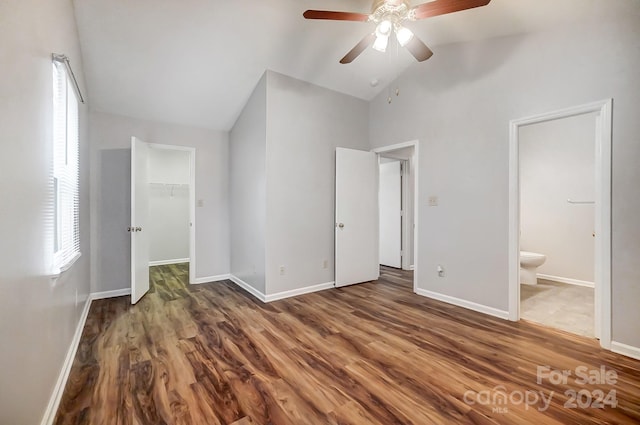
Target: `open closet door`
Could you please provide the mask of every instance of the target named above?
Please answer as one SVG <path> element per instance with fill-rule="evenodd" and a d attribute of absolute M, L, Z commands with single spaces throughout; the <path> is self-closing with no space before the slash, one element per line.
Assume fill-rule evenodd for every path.
<path fill-rule="evenodd" d="M 335 245 L 335 287 L 375 280 L 379 277 L 378 246 L 379 225 L 378 220 L 378 164 L 377 155 L 372 152 L 341 148 L 336 148 Z"/>
<path fill-rule="evenodd" d="M 137 303 L 149 290 L 149 239 L 148 234 L 145 230 L 147 223 L 149 208 L 148 150 L 150 145 L 132 136 L 131 147 L 131 224 L 129 228 L 131 235 L 131 304 Z"/>

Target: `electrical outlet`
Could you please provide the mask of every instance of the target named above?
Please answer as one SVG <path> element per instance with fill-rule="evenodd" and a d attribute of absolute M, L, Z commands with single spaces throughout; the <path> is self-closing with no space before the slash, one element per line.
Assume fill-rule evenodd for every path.
<path fill-rule="evenodd" d="M 285 266 L 283 265 L 282 264 L 279 268 L 279 274 L 282 275 L 280 276 L 285 275 Z"/>
<path fill-rule="evenodd" d="M 428 201 L 428 205 L 431 206 L 437 206 L 438 204 L 438 197 L 436 196 L 429 196 Z"/>
<path fill-rule="evenodd" d="M 440 265 L 437 265 L 437 272 L 439 277 L 443 277 L 445 276 L 445 272 L 444 268 Z"/>
<path fill-rule="evenodd" d="M 327 259 L 324 259 L 322 264 L 322 268 L 324 269 L 328 269 L 328 267 L 329 263 Z"/>

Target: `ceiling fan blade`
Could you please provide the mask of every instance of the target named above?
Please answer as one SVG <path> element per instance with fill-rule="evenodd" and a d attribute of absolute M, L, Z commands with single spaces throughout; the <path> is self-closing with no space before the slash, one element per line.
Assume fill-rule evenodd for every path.
<path fill-rule="evenodd" d="M 369 15 L 360 13 L 333 11 L 308 10 L 303 13 L 303 17 L 307 19 L 337 20 L 350 21 L 360 21 L 365 22 L 369 20 Z"/>
<path fill-rule="evenodd" d="M 446 14 L 469 9 L 484 6 L 488 4 L 491 0 L 436 0 L 431 2 L 425 3 L 417 6 L 412 9 L 412 12 L 414 19 L 418 20 L 427 18 Z"/>
<path fill-rule="evenodd" d="M 410 53 L 415 57 L 417 61 L 421 62 L 426 60 L 430 58 L 433 54 L 433 52 L 418 38 L 415 35 L 405 46 Z"/>
<path fill-rule="evenodd" d="M 360 42 L 343 57 L 340 61 L 341 64 L 346 64 L 350 63 L 360 55 L 367 47 L 373 43 L 376 38 L 375 33 L 371 33 L 363 38 Z"/>

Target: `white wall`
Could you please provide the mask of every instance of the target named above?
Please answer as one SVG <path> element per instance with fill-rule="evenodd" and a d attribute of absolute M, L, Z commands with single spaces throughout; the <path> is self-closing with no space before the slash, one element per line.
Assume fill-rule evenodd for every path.
<path fill-rule="evenodd" d="M 149 153 L 149 215 L 148 219 L 149 245 L 149 257 L 151 263 L 160 262 L 182 261 L 189 258 L 189 232 L 190 213 L 189 196 L 190 166 L 190 151 L 150 148 Z"/>
<path fill-rule="evenodd" d="M 229 173 L 230 191 L 231 265 L 231 273 L 254 288 L 261 293 L 265 294 L 265 232 L 266 210 L 266 164 L 265 160 L 266 150 L 266 74 L 264 74 L 257 85 L 230 133 L 230 156 Z"/>
<path fill-rule="evenodd" d="M 557 277 L 594 282 L 595 239 L 593 235 L 595 223 L 595 204 L 569 204 L 567 200 L 594 202 L 595 196 L 595 113 L 576 116 L 521 127 L 519 136 L 520 172 L 521 250 L 543 253 L 547 256 L 545 263 L 537 269 L 539 273 Z"/>
<path fill-rule="evenodd" d="M 153 183 L 170 184 L 189 184 L 190 180 L 190 152 L 176 149 L 172 149 L 156 148 L 152 146 L 149 151 L 148 160 L 149 161 L 148 176 L 149 182 Z"/>
<path fill-rule="evenodd" d="M 95 194 L 92 198 L 92 218 L 96 224 L 92 238 L 94 245 L 94 267 L 92 271 L 93 292 L 130 288 L 129 258 L 130 254 L 129 236 L 126 229 L 129 224 L 130 211 L 129 178 L 118 177 L 114 180 L 108 180 L 118 173 L 131 168 L 127 155 L 130 151 L 131 136 L 135 136 L 146 142 L 196 148 L 196 200 L 202 200 L 202 207 L 196 206 L 196 279 L 229 274 L 229 229 L 228 134 L 224 132 L 149 121 L 99 112 L 91 112 L 90 131 L 92 155 L 92 186 Z M 111 206 L 105 202 L 104 188 L 111 187 Z M 106 212 L 110 209 L 118 211 L 120 217 L 117 222 Z M 103 180 L 104 164 L 108 158 L 111 171 Z M 114 185 L 119 185 L 120 189 L 112 190 Z M 111 264 L 109 268 L 104 268 L 105 263 Z"/>
<path fill-rule="evenodd" d="M 636 77 L 640 66 L 640 3 L 607 1 L 608 12 L 597 18 L 597 26 L 590 23 L 571 25 L 538 33 L 434 48 L 435 55 L 425 63 L 413 65 L 400 79 L 401 94 L 390 105 L 383 94 L 370 103 L 370 136 L 374 147 L 415 139 L 420 139 L 419 226 L 419 278 L 418 287 L 506 311 L 508 307 L 508 137 L 509 120 L 608 98 L 614 98 L 613 137 L 612 240 L 613 340 L 640 348 L 640 311 L 636 308 L 640 293 L 640 269 L 636 266 L 640 253 L 640 198 L 636 195 L 640 180 L 640 138 L 639 102 L 640 80 Z M 429 195 L 439 195 L 439 207 L 428 207 Z M 444 264 L 446 277 L 438 278 L 436 264 Z"/>
<path fill-rule="evenodd" d="M 369 150 L 368 135 L 368 109 L 367 102 L 267 70 L 267 124 L 266 175 L 267 192 L 266 199 L 266 284 L 267 295 L 334 281 L 334 249 L 335 147 Z M 285 266 L 285 275 L 280 275 L 279 266 Z M 328 268 L 323 268 L 323 261 L 328 260 Z"/>
<path fill-rule="evenodd" d="M 87 106 L 80 106 L 80 228 L 81 258 L 55 282 L 50 279 L 52 240 L 47 236 L 53 230 L 47 225 L 52 213 L 50 183 L 52 164 L 52 74 L 51 53 L 64 53 L 70 58 L 76 76 L 83 88 L 83 69 L 71 0 L 36 1 L 32 0 L 11 0 L 0 2 L 0 60 L 2 75 L 0 82 L 0 121 L 2 154 L 0 158 L 0 194 L 3 200 L 0 207 L 0 289 L 4 295 L 0 301 L 0 424 L 36 424 L 41 422 L 89 292 L 89 211 Z"/>
<path fill-rule="evenodd" d="M 401 191 L 401 164 L 399 160 L 380 158 L 379 171 L 379 258 L 380 264 L 398 268 L 402 267 L 401 260 L 401 236 L 402 232 L 401 223 L 402 196 Z"/>

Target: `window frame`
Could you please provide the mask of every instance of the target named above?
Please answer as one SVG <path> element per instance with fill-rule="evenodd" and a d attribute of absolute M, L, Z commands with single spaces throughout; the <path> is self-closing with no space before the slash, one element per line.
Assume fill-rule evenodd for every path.
<path fill-rule="evenodd" d="M 53 275 L 56 276 L 70 268 L 81 255 L 80 247 L 79 162 L 79 101 L 65 63 L 53 59 L 52 71 L 53 83 L 52 101 L 53 105 L 52 118 L 52 156 L 51 185 L 53 209 L 52 260 Z"/>

